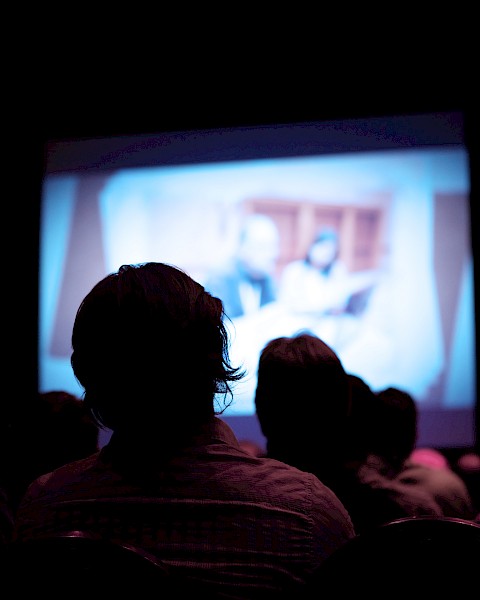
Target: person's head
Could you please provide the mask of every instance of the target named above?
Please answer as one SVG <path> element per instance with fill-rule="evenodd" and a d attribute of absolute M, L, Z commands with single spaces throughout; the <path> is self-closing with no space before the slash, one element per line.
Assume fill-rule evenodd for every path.
<path fill-rule="evenodd" d="M 84 389 L 85 402 L 101 425 L 111 429 L 138 430 L 142 428 L 165 426 L 171 428 L 173 420 L 178 417 L 184 423 L 195 423 L 209 419 L 214 413 L 214 396 L 218 393 L 226 395 L 231 392 L 230 384 L 243 376 L 239 369 L 231 366 L 228 353 L 229 341 L 223 321 L 224 314 L 222 301 L 211 295 L 198 283 L 180 269 L 168 264 L 150 262 L 142 264 L 121 266 L 119 270 L 106 276 L 93 287 L 80 304 L 73 326 L 71 363 L 75 376 Z"/>
<path fill-rule="evenodd" d="M 324 228 L 317 233 L 310 246 L 306 258 L 306 262 L 323 272 L 328 273 L 332 266 L 339 256 L 339 243 L 338 234 L 334 229 L 328 228 Z"/>
<path fill-rule="evenodd" d="M 279 254 L 279 233 L 276 225 L 270 217 L 260 214 L 253 214 L 246 218 L 241 231 L 240 236 L 237 257 L 241 264 L 243 269 L 254 279 L 260 279 L 273 273 L 276 265 Z"/>
<path fill-rule="evenodd" d="M 344 449 L 347 422 L 350 406 L 348 377 L 340 360 L 331 347 L 314 335 L 303 332 L 292 337 L 282 337 L 271 340 L 262 350 L 259 360 L 255 398 L 256 412 L 262 432 L 266 439 L 268 454 L 288 462 L 293 458 L 299 464 L 301 457 L 312 451 L 319 455 L 319 462 L 325 458 L 321 453 L 333 455 Z"/>
<path fill-rule="evenodd" d="M 25 493 L 28 484 L 41 475 L 48 473 L 66 464 L 89 456 L 99 450 L 99 428 L 82 399 L 64 390 L 53 390 L 37 393 L 13 422 L 10 432 L 10 445 L 11 459 L 8 463 L 9 474 L 8 489 L 14 506 Z"/>
<path fill-rule="evenodd" d="M 377 395 L 366 381 L 358 375 L 349 372 L 348 377 L 349 381 L 351 406 L 350 415 L 349 444 L 352 450 L 352 456 L 359 460 L 364 460 L 371 449 L 372 440 L 377 436 L 377 425 L 375 416 L 379 404 L 379 400 Z"/>
<path fill-rule="evenodd" d="M 39 474 L 50 471 L 62 465 L 85 457 L 96 452 L 99 448 L 99 429 L 82 399 L 64 390 L 53 390 L 39 393 L 37 403 L 32 415 L 33 426 L 38 433 L 38 451 L 36 455 L 39 462 Z"/>
<path fill-rule="evenodd" d="M 457 460 L 455 465 L 458 471 L 463 474 L 468 473 L 476 473 L 480 475 L 480 456 L 477 452 L 471 451 L 467 451 L 460 455 Z"/>
<path fill-rule="evenodd" d="M 375 435 L 372 440 L 374 445 L 373 449 L 376 453 L 385 457 L 394 465 L 401 465 L 411 454 L 415 447 L 417 439 L 417 408 L 413 396 L 404 390 L 394 387 L 388 387 L 377 392 L 378 404 L 373 423 L 375 430 Z"/>

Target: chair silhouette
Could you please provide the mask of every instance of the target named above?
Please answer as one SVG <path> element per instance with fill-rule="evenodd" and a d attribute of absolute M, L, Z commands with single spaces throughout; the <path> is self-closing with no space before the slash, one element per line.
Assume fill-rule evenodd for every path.
<path fill-rule="evenodd" d="M 127 593 L 140 598 L 147 594 L 151 595 L 153 590 L 158 590 L 159 597 L 171 598 L 185 592 L 191 592 L 194 586 L 188 579 L 175 575 L 167 565 L 138 547 L 119 543 L 78 531 L 72 531 L 59 535 L 14 542 L 3 548 L 3 571 L 11 587 L 19 597 L 22 593 L 38 594 L 42 591 L 46 593 L 48 598 L 101 597 L 97 594 L 106 593 L 108 598 L 119 593 L 121 597 Z"/>
<path fill-rule="evenodd" d="M 392 594 L 417 597 L 418 592 L 425 592 L 430 598 L 432 593 L 443 595 L 449 590 L 454 590 L 457 597 L 462 597 L 461 592 L 469 593 L 478 586 L 478 571 L 480 564 L 480 523 L 456 518 L 427 516 L 401 518 L 374 528 L 351 539 L 327 559 L 313 577 L 308 597 L 318 598 L 325 593 L 335 594 L 351 593 L 356 596 L 364 593 L 370 598 L 385 598 Z"/>

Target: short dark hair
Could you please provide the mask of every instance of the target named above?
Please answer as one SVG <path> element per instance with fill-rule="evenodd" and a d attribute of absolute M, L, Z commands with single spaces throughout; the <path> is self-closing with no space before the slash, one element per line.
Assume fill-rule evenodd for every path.
<path fill-rule="evenodd" d="M 38 469 L 38 475 L 49 472 L 62 465 L 85 457 L 97 451 L 99 447 L 99 431 L 97 425 L 81 399 L 65 390 L 52 390 L 47 392 L 39 392 L 35 407 L 32 411 L 31 423 L 36 432 L 38 452 L 33 450 L 31 460 L 39 462 Z"/>
<path fill-rule="evenodd" d="M 387 387 L 377 392 L 378 404 L 376 426 L 377 437 L 373 440 L 378 446 L 378 453 L 388 458 L 391 462 L 400 464 L 407 459 L 415 447 L 417 438 L 417 424 L 418 414 L 414 397 L 406 390 L 394 387 Z"/>
<path fill-rule="evenodd" d="M 350 395 L 347 375 L 340 360 L 331 347 L 318 337 L 307 332 L 301 332 L 293 337 L 282 337 L 271 340 L 263 349 L 260 355 L 255 400 L 256 413 L 269 450 L 278 444 L 286 447 L 296 437 L 302 439 L 302 446 L 310 436 L 312 443 L 329 447 L 337 443 L 342 443 L 349 411 Z"/>
<path fill-rule="evenodd" d="M 85 390 L 84 399 L 100 425 L 113 429 L 132 425 L 135 419 L 144 419 L 147 424 L 159 417 L 180 414 L 183 419 L 205 418 L 214 412 L 213 400 L 216 393 L 233 395 L 229 384 L 243 377 L 243 372 L 230 364 L 228 351 L 229 343 L 228 334 L 223 322 L 224 312 L 221 300 L 213 296 L 181 269 L 164 263 L 149 262 L 135 265 L 124 265 L 98 282 L 81 302 L 73 325 L 71 363 L 75 376 Z"/>

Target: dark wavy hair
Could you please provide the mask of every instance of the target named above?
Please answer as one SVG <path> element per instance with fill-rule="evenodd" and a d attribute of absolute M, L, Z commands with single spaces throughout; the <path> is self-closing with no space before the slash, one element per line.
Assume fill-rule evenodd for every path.
<path fill-rule="evenodd" d="M 227 394 L 232 398 L 231 383 L 243 378 L 243 371 L 231 365 L 229 357 L 229 337 L 223 321 L 225 317 L 222 301 L 210 294 L 186 273 L 177 267 L 162 263 L 149 262 L 135 265 L 124 265 L 116 272 L 108 275 L 96 284 L 83 300 L 78 309 L 73 327 L 71 363 L 75 376 L 84 389 L 84 399 L 99 425 L 113 430 L 160 423 L 178 415 L 183 420 L 202 421 L 216 412 L 213 401 L 216 394 L 224 394 L 224 407 L 217 411 L 222 413 L 228 405 Z"/>

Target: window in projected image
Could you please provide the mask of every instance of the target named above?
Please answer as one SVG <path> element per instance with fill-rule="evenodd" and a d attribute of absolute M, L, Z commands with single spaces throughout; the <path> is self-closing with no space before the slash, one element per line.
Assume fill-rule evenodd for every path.
<path fill-rule="evenodd" d="M 468 156 L 463 148 L 452 147 L 259 160 L 119 170 L 93 174 L 85 173 L 49 175 L 44 180 L 41 217 L 39 386 L 41 390 L 64 389 L 80 395 L 81 391 L 70 366 L 70 338 L 75 312 L 82 298 L 100 278 L 124 264 L 159 260 L 179 266 L 225 302 L 232 338 L 231 355 L 233 362 L 247 369 L 247 377 L 235 387 L 234 399 L 224 416 L 253 415 L 257 364 L 260 351 L 269 339 L 308 330 L 327 341 L 337 352 L 347 370 L 363 377 L 375 389 L 394 385 L 412 393 L 420 406 L 449 408 L 474 407 L 476 400 L 473 277 L 470 231 Z"/>

